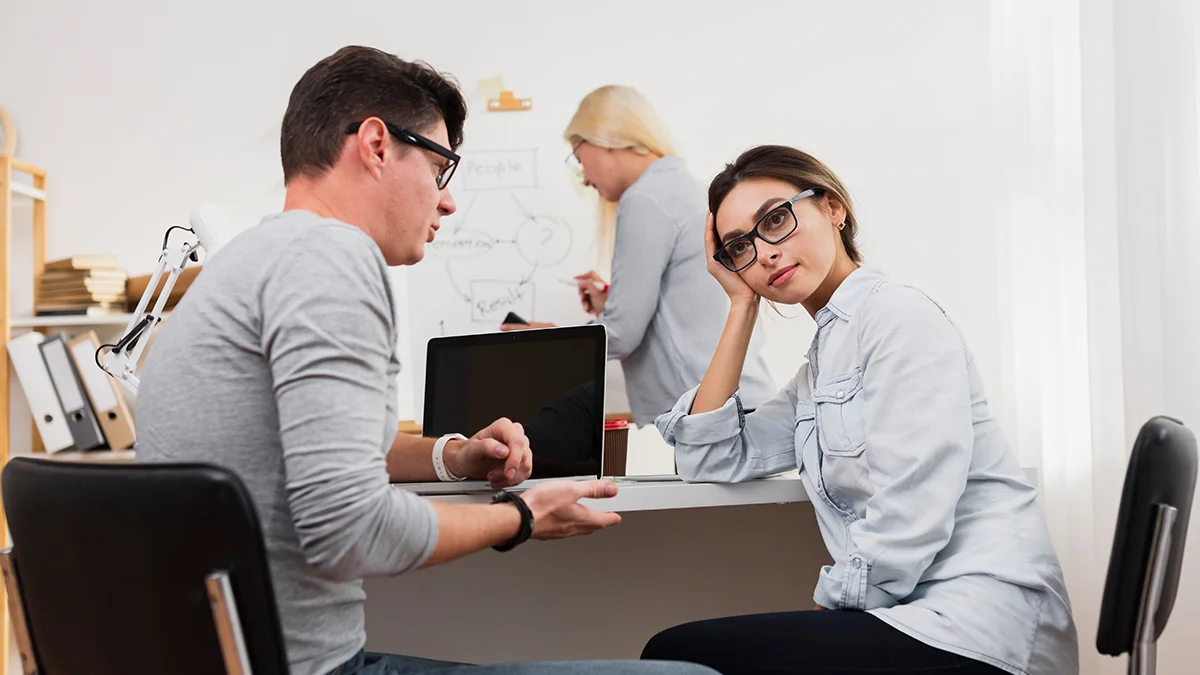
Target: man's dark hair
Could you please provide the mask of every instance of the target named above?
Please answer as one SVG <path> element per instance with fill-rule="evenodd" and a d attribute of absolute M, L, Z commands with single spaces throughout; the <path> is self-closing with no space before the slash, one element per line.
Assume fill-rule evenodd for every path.
<path fill-rule="evenodd" d="M 409 62 L 377 49 L 349 45 L 317 63 L 304 74 L 294 87 L 283 119 L 280 146 L 285 183 L 298 176 L 318 177 L 334 165 L 344 146 L 346 127 L 374 115 L 391 124 L 419 133 L 440 120 L 445 121 L 452 150 L 463 141 L 463 126 L 467 112 L 466 103 L 455 81 L 422 61 Z"/>

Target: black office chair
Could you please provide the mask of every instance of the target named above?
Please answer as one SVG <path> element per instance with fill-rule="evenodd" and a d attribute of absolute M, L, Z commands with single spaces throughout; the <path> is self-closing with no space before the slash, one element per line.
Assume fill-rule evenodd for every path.
<path fill-rule="evenodd" d="M 4 468 L 2 479 L 3 501 L 14 545 L 0 555 L 14 628 L 26 672 L 50 675 L 109 674 L 135 675 L 241 673 L 284 675 L 289 671 L 261 530 L 250 496 L 238 478 L 228 470 L 206 465 L 109 466 L 15 458 Z"/>
<path fill-rule="evenodd" d="M 1166 626 L 1176 596 L 1197 475 L 1197 443 L 1194 434 L 1177 420 L 1160 416 L 1150 420 L 1140 429 L 1128 464 L 1102 602 L 1097 644 L 1100 653 L 1112 656 L 1130 653 L 1130 675 L 1153 675 L 1156 667 L 1156 643 Z"/>

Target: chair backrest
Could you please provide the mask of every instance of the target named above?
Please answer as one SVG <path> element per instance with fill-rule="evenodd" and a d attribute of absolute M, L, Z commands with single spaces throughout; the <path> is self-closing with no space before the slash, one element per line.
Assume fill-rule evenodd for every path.
<path fill-rule="evenodd" d="M 1177 512 L 1171 528 L 1170 551 L 1166 559 L 1160 595 L 1154 617 L 1154 640 L 1160 636 L 1168 621 L 1176 595 L 1197 474 L 1197 443 L 1194 434 L 1180 422 L 1171 418 L 1161 416 L 1150 419 L 1140 430 L 1130 457 L 1124 483 L 1101 608 L 1097 647 L 1101 653 L 1114 656 L 1132 652 L 1136 638 L 1138 614 L 1151 556 L 1158 506 L 1163 505 L 1175 508 Z"/>
<path fill-rule="evenodd" d="M 5 467 L 2 479 L 3 501 L 13 540 L 12 557 L 34 650 L 42 673 L 207 674 L 226 672 L 206 588 L 206 576 L 227 572 L 253 672 L 257 675 L 283 675 L 289 671 L 260 525 L 251 499 L 240 479 L 226 469 L 200 464 L 108 466 L 16 458 Z"/>

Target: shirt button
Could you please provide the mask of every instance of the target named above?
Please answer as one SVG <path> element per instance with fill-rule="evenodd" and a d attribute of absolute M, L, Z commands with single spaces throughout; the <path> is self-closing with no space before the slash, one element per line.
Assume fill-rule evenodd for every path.
<path fill-rule="evenodd" d="M 839 399 L 845 398 L 844 397 L 844 391 L 840 390 L 836 392 L 835 397 Z"/>
<path fill-rule="evenodd" d="M 852 562 L 852 567 L 855 569 L 860 569 L 862 565 L 861 561 L 858 559 L 854 559 Z"/>

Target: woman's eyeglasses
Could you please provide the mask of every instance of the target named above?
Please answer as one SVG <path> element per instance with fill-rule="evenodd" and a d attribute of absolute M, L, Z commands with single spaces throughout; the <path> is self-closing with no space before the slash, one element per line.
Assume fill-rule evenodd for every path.
<path fill-rule="evenodd" d="M 571 152 L 564 160 L 573 177 L 580 185 L 584 185 L 585 181 L 584 172 L 582 165 L 577 155 L 578 150 L 586 141 L 582 140 L 572 148 Z"/>
<path fill-rule="evenodd" d="M 445 189 L 459 164 L 461 157 L 456 153 L 421 135 L 384 121 L 385 126 L 390 134 L 401 141 L 434 153 L 448 160 L 436 176 L 436 182 L 439 189 Z M 346 135 L 354 134 L 358 132 L 363 122 L 356 122 L 349 125 L 345 131 Z"/>
<path fill-rule="evenodd" d="M 778 244 L 788 238 L 798 228 L 793 206 L 796 202 L 816 195 L 819 191 L 810 189 L 802 192 L 772 209 L 757 221 L 754 227 L 748 232 L 730 240 L 720 247 L 713 258 L 730 271 L 739 272 L 754 263 L 757 258 L 757 251 L 754 239 L 759 238 L 771 244 Z"/>

